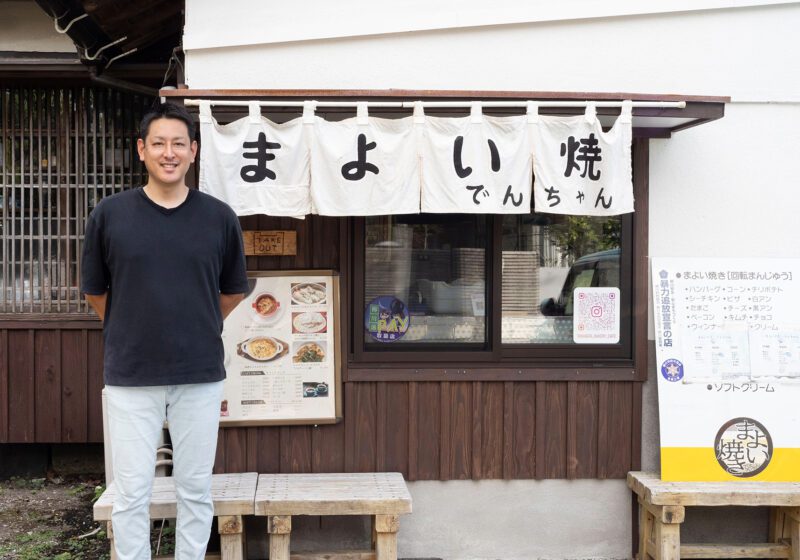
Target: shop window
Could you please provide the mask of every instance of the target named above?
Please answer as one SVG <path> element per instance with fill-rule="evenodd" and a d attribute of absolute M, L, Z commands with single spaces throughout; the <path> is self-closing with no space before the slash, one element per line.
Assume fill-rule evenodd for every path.
<path fill-rule="evenodd" d="M 91 311 L 79 292 L 79 272 L 85 222 L 90 212 L 103 197 L 146 182 L 146 173 L 136 154 L 136 131 L 142 115 L 151 102 L 151 98 L 91 88 L 0 88 L 0 232 L 2 236 L 2 251 L 0 255 L 0 314 L 28 314 L 35 315 L 68 314 L 83 315 Z"/>
<path fill-rule="evenodd" d="M 503 216 L 456 214 L 428 214 L 372 217 L 356 220 L 354 287 L 354 353 L 356 362 L 426 361 L 525 362 L 540 360 L 631 360 L 632 258 L 632 216 L 597 217 L 532 214 Z M 574 289 L 583 287 L 612 287 L 620 289 L 620 340 L 612 344 L 576 344 L 573 339 Z"/>
<path fill-rule="evenodd" d="M 389 340 L 399 347 L 428 347 L 435 346 L 485 348 L 487 341 L 487 325 L 485 311 L 487 276 L 488 218 L 484 215 L 422 215 L 369 217 L 365 219 L 364 274 L 364 307 L 367 314 L 371 305 L 377 308 L 377 318 L 381 328 L 366 329 L 365 346 L 379 350 Z"/>
<path fill-rule="evenodd" d="M 618 217 L 606 218 L 533 214 L 526 216 L 504 216 L 503 221 L 502 244 L 502 307 L 501 338 L 503 344 L 573 344 L 574 289 L 584 287 L 620 287 L 620 268 L 621 254 L 620 239 L 622 220 Z"/>

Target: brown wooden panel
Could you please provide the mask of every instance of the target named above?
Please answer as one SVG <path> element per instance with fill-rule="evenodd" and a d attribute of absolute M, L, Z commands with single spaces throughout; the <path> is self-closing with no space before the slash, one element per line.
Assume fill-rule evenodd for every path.
<path fill-rule="evenodd" d="M 474 449 L 474 453 L 479 454 L 481 467 L 480 472 L 473 473 L 474 478 L 503 478 L 503 459 L 504 423 L 503 407 L 504 389 L 503 383 L 481 383 L 481 390 L 480 414 L 481 438 L 480 446 Z"/>
<path fill-rule="evenodd" d="M 439 389 L 439 404 L 440 424 L 439 433 L 440 437 L 439 446 L 439 479 L 446 480 L 449 478 L 451 435 L 450 429 L 451 409 L 451 386 L 450 382 L 441 382 Z"/>
<path fill-rule="evenodd" d="M 536 384 L 537 409 L 536 416 L 536 478 L 565 478 L 567 474 L 566 460 L 567 452 L 567 384 L 563 382 L 544 382 Z"/>
<path fill-rule="evenodd" d="M 608 447 L 609 437 L 609 422 L 610 410 L 609 412 L 610 400 L 609 393 L 611 384 L 607 382 L 599 382 L 598 387 L 598 412 L 597 445 L 598 453 L 596 477 L 602 479 L 608 478 L 608 457 L 611 452 Z"/>
<path fill-rule="evenodd" d="M 311 428 L 308 426 L 286 426 L 279 428 L 280 432 L 280 472 L 287 473 L 307 473 L 312 472 L 311 463 Z"/>
<path fill-rule="evenodd" d="M 32 404 L 35 409 L 35 441 L 53 443 L 61 441 L 61 394 L 60 333 L 56 330 L 37 330 L 34 335 L 34 370 L 35 400 Z"/>
<path fill-rule="evenodd" d="M 385 392 L 383 409 L 379 405 L 378 414 L 383 416 L 385 428 L 384 441 L 382 445 L 383 453 L 383 465 L 382 470 L 389 472 L 401 472 L 407 478 L 409 473 L 408 449 L 409 445 L 409 383 L 383 383 Z"/>
<path fill-rule="evenodd" d="M 224 456 L 224 470 L 229 473 L 246 472 L 247 468 L 247 428 L 226 428 Z"/>
<path fill-rule="evenodd" d="M 472 436 L 472 479 L 481 479 L 483 470 L 482 460 L 483 418 L 483 385 L 481 382 L 473 383 L 472 392 L 472 424 L 471 428 Z"/>
<path fill-rule="evenodd" d="M 87 400 L 88 412 L 88 437 L 90 442 L 103 442 L 102 400 L 103 378 L 103 333 L 99 330 L 88 330 L 87 335 L 87 358 L 88 392 Z"/>
<path fill-rule="evenodd" d="M 0 330 L 0 443 L 4 443 L 8 441 L 8 418 L 9 390 L 8 378 L 9 356 L 9 350 L 8 331 L 5 329 Z"/>
<path fill-rule="evenodd" d="M 311 223 L 311 262 L 310 266 L 314 268 L 331 269 L 336 269 L 340 270 L 339 239 L 340 221 L 345 218 L 338 218 L 314 215 L 310 217 Z"/>
<path fill-rule="evenodd" d="M 642 418 L 642 397 L 643 383 L 633 383 L 631 389 L 632 393 L 631 432 L 631 455 L 630 470 L 636 471 L 641 470 Z"/>
<path fill-rule="evenodd" d="M 213 470 L 214 474 L 218 474 L 225 473 L 225 437 L 227 430 L 220 428 L 218 431 L 217 447 L 216 451 L 214 468 Z"/>
<path fill-rule="evenodd" d="M 62 393 L 61 438 L 63 442 L 86 442 L 88 438 L 88 411 L 87 394 L 89 375 L 86 364 L 87 354 L 87 330 L 65 330 L 60 332 L 61 340 L 61 385 Z"/>
<path fill-rule="evenodd" d="M 606 477 L 611 478 L 625 478 L 627 473 L 632 467 L 631 457 L 632 453 L 632 437 L 633 389 L 641 387 L 639 383 L 615 383 L 609 385 L 609 402 L 608 439 L 606 444 L 609 450 L 606 457 Z"/>
<path fill-rule="evenodd" d="M 649 267 L 648 256 L 649 222 L 647 218 L 649 211 L 649 140 L 638 139 L 633 142 L 633 182 L 634 188 L 633 241 L 633 304 L 634 332 L 633 340 L 634 364 L 637 381 L 647 381 L 648 350 L 649 348 L 647 335 L 648 323 L 648 273 Z"/>
<path fill-rule="evenodd" d="M 570 382 L 568 386 L 568 439 L 567 462 L 567 478 L 593 478 L 597 471 L 597 447 L 598 439 L 597 435 L 598 419 L 598 384 L 590 382 Z"/>
<path fill-rule="evenodd" d="M 383 382 L 376 383 L 376 471 L 380 471 L 385 472 L 387 436 L 387 416 L 386 412 L 388 396 L 388 388 L 387 383 Z"/>
<path fill-rule="evenodd" d="M 8 384 L 9 388 L 8 401 L 8 441 L 14 443 L 35 442 L 35 416 L 34 353 L 34 330 L 15 331 L 8 331 Z"/>
<path fill-rule="evenodd" d="M 522 479 L 535 477 L 535 449 L 536 419 L 536 383 L 514 383 L 512 392 L 513 406 L 513 472 L 512 477 Z"/>
<path fill-rule="evenodd" d="M 339 423 L 331 425 L 323 425 L 315 426 L 312 430 L 312 470 L 317 473 L 344 472 L 345 468 L 345 458 L 344 454 L 345 442 L 345 426 L 344 421 Z"/>
<path fill-rule="evenodd" d="M 419 434 L 419 419 L 418 412 L 419 408 L 418 404 L 419 400 L 419 384 L 415 382 L 410 382 L 408 399 L 409 413 L 408 442 L 408 480 L 418 480 Z"/>
<path fill-rule="evenodd" d="M 417 444 L 416 472 L 418 480 L 435 480 L 440 478 L 439 452 L 441 437 L 440 387 L 438 383 L 419 383 L 416 390 Z"/>
<path fill-rule="evenodd" d="M 514 431 L 515 427 L 514 416 L 514 382 L 505 382 L 503 385 L 503 479 L 511 479 L 515 477 L 514 460 Z"/>
<path fill-rule="evenodd" d="M 274 427 L 261 427 L 249 429 L 256 434 L 252 437 L 255 441 L 255 445 L 251 447 L 248 442 L 248 456 L 251 457 L 248 461 L 248 471 L 263 473 L 276 473 L 280 472 L 281 461 L 280 460 L 280 428 Z"/>
<path fill-rule="evenodd" d="M 376 420 L 377 416 L 376 403 L 376 392 L 377 388 L 375 383 L 359 383 L 357 384 L 346 384 L 348 390 L 346 395 L 352 407 L 351 417 L 344 419 L 349 428 L 344 436 L 352 441 L 346 443 L 346 447 L 353 450 L 352 463 L 348 468 L 348 472 L 372 472 L 376 470 L 377 433 Z"/>
<path fill-rule="evenodd" d="M 450 428 L 449 479 L 468 479 L 472 477 L 472 472 L 473 408 L 473 384 L 468 382 L 451 384 L 450 393 Z"/>

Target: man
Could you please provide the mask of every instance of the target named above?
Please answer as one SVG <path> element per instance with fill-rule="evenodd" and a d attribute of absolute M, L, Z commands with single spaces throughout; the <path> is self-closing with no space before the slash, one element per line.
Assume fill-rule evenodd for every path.
<path fill-rule="evenodd" d="M 120 560 L 150 559 L 149 503 L 156 458 L 156 448 L 164 421 L 168 422 L 173 448 L 173 471 L 177 494 L 176 560 L 203 559 L 214 513 L 209 489 L 215 454 L 224 373 L 224 352 L 221 340 L 223 320 L 243 298 L 248 289 L 240 226 L 236 215 L 226 204 L 186 186 L 185 176 L 197 153 L 193 122 L 185 108 L 163 103 L 142 119 L 137 151 L 149 174 L 147 185 L 105 198 L 98 204 L 87 221 L 82 263 L 82 291 L 104 324 L 104 375 L 114 475 L 117 492 L 112 518 L 117 556 Z"/>

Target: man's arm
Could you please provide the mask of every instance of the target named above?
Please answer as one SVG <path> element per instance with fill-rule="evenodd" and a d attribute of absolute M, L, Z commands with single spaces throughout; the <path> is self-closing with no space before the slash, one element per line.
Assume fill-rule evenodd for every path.
<path fill-rule="evenodd" d="M 223 319 L 227 318 L 227 317 L 233 310 L 244 298 L 246 294 L 226 294 L 220 293 L 219 299 L 220 303 L 220 308 L 222 313 Z"/>
<path fill-rule="evenodd" d="M 108 293 L 106 293 L 99 295 L 84 294 L 87 301 L 103 323 L 104 320 Z"/>

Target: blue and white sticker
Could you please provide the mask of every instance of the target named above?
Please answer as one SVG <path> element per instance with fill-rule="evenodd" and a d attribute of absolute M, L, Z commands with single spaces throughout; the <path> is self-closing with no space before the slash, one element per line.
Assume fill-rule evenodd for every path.
<path fill-rule="evenodd" d="M 677 359 L 667 359 L 662 363 L 661 370 L 662 375 L 667 381 L 674 382 L 680 381 L 683 378 L 684 374 L 683 364 Z"/>

